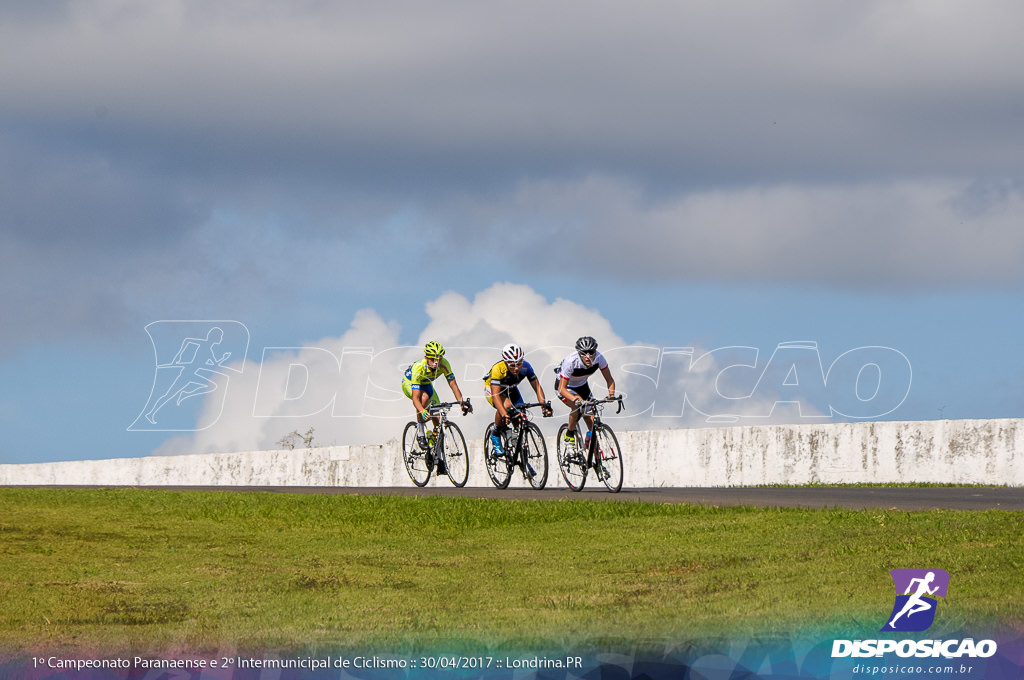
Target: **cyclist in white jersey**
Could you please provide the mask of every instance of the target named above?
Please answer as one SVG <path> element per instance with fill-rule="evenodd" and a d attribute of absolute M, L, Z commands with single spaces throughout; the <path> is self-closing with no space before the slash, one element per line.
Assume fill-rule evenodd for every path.
<path fill-rule="evenodd" d="M 566 356 L 557 372 L 555 387 L 557 393 L 562 402 L 571 409 L 568 420 L 568 425 L 565 435 L 566 443 L 575 444 L 575 434 L 580 412 L 580 405 L 586 400 L 592 398 L 588 378 L 597 371 L 601 372 L 607 384 L 609 397 L 613 397 L 615 392 L 615 383 L 606 359 L 597 349 L 597 342 L 593 337 L 583 336 L 578 339 L 575 346 L 576 351 Z M 583 415 L 589 429 L 593 429 L 593 421 L 591 415 Z"/>

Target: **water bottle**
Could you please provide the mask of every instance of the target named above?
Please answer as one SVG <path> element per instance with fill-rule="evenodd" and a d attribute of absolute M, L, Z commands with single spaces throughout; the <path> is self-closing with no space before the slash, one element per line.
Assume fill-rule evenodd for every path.
<path fill-rule="evenodd" d="M 591 431 L 587 431 L 585 438 L 584 449 L 584 451 L 588 451 L 590 446 L 591 439 L 591 435 L 592 435 Z"/>

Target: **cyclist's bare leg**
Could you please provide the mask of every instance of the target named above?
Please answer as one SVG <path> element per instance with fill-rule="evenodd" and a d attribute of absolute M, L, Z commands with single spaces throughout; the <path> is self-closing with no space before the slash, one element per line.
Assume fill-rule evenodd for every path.
<path fill-rule="evenodd" d="M 569 404 L 570 408 L 572 408 L 568 420 L 568 428 L 570 432 L 575 432 L 580 418 L 579 410 L 573 404 Z M 593 430 L 593 417 L 590 415 L 584 415 L 583 418 L 589 430 Z"/>
<path fill-rule="evenodd" d="M 431 396 L 424 390 L 417 389 L 412 391 L 415 411 L 415 420 L 418 426 L 417 431 L 418 435 L 425 434 L 424 422 L 420 413 L 427 409 L 431 400 Z M 435 430 L 439 427 L 439 420 L 437 416 L 429 416 L 432 422 Z"/>
<path fill-rule="evenodd" d="M 495 407 L 494 431 L 499 437 L 504 435 L 507 430 L 507 425 L 504 418 L 499 411 Z M 501 402 L 507 414 L 512 406 L 511 399 L 504 395 Z"/>
<path fill-rule="evenodd" d="M 496 428 L 501 426 L 505 423 L 504 419 L 501 414 L 496 407 L 495 412 L 494 423 Z M 502 404 L 504 408 L 506 413 L 508 413 L 511 406 L 511 400 L 506 396 L 502 396 Z"/>
<path fill-rule="evenodd" d="M 419 414 L 428 407 L 430 397 L 425 390 L 417 389 L 412 390 L 413 397 L 412 400 L 416 415 L 416 421 L 423 421 Z"/>
<path fill-rule="evenodd" d="M 574 432 L 579 418 L 579 411 L 574 402 L 566 399 L 559 393 L 559 398 L 570 410 L 568 418 L 568 432 Z"/>

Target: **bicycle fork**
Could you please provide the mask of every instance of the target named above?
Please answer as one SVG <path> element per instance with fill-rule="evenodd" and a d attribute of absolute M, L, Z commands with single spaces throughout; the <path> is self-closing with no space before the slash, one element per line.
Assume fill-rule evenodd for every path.
<path fill-rule="evenodd" d="M 515 429 L 511 447 L 506 446 L 506 454 L 509 466 L 518 467 L 526 478 L 531 478 L 535 476 L 536 472 L 529 463 L 529 452 L 527 430 L 525 427 Z"/>
<path fill-rule="evenodd" d="M 599 446 L 598 441 L 597 430 L 595 429 L 591 436 L 591 440 L 587 458 L 587 466 L 594 469 L 599 481 L 603 482 L 611 476 L 603 464 L 604 456 L 603 452 Z"/>
<path fill-rule="evenodd" d="M 441 454 L 444 443 L 444 438 L 440 428 L 432 432 L 433 437 L 428 437 L 428 442 L 431 438 L 434 440 L 425 453 L 426 462 L 429 469 L 435 469 L 441 458 Z"/>
<path fill-rule="evenodd" d="M 531 479 L 536 476 L 537 472 L 533 468 L 529 461 L 530 455 L 528 431 L 524 428 L 520 431 L 517 443 L 517 451 L 519 458 L 519 463 L 521 471 L 527 479 Z"/>

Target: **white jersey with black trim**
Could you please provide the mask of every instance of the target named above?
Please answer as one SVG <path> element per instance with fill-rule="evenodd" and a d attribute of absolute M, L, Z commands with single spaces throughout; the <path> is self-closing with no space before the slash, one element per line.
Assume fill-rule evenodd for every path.
<path fill-rule="evenodd" d="M 567 387 L 571 388 L 579 386 L 587 382 L 589 377 L 594 373 L 608 367 L 608 363 L 604 356 L 598 351 L 596 354 L 589 367 L 584 365 L 577 352 L 574 352 L 565 357 L 559 370 L 559 379 L 564 378 L 568 379 Z"/>

